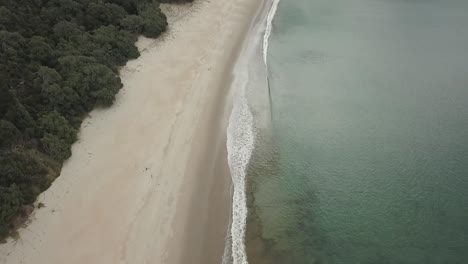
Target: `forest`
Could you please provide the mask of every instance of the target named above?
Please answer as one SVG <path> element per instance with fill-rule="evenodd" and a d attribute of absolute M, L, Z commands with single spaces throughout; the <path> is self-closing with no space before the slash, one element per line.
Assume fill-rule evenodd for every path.
<path fill-rule="evenodd" d="M 162 12 L 158 2 L 149 0 L 0 0 L 0 182 L 0 239 L 8 236 L 17 225 L 27 217 L 38 195 L 49 187 L 54 179 L 59 176 L 63 162 L 71 156 L 71 146 L 77 139 L 81 122 L 93 108 L 110 106 L 122 85 L 117 71 L 130 59 L 136 59 L 140 54 L 135 45 L 138 35 L 155 38 L 164 32 L 168 26 L 166 17 Z M 166 0 L 163 2 L 182 2 L 179 0 Z"/>

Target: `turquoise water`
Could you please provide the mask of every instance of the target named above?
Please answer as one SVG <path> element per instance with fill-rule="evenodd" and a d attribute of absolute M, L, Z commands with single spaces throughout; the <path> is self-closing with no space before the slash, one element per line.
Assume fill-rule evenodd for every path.
<path fill-rule="evenodd" d="M 249 209 L 247 240 L 249 263 L 310 264 L 314 263 L 373 264 L 398 263 L 419 264 L 468 263 L 468 0 L 282 0 L 273 24 L 268 60 L 271 100 L 271 113 L 258 118 L 269 116 L 268 126 L 257 129 L 257 146 L 250 164 L 248 177 Z"/>

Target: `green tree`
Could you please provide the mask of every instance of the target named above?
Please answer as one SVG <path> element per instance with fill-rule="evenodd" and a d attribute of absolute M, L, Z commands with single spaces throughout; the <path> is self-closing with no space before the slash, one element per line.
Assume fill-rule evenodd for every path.
<path fill-rule="evenodd" d="M 123 7 L 126 11 L 127 13 L 132 14 L 137 14 L 138 12 L 138 2 L 142 1 L 140 0 L 106 0 L 106 2 L 108 2 L 116 4 Z M 142 0 L 145 1 L 147 0 Z"/>
<path fill-rule="evenodd" d="M 11 122 L 18 128 L 22 131 L 26 131 L 30 136 L 32 134 L 35 128 L 35 122 L 23 104 L 16 98 L 14 98 L 7 112 L 4 117 L 7 120 Z"/>
<path fill-rule="evenodd" d="M 112 3 L 108 3 L 98 2 L 96 3 L 90 3 L 86 11 L 87 16 L 86 19 L 85 24 L 88 29 L 94 29 L 100 26 L 105 25 L 117 25 L 121 19 L 127 15 L 126 10 L 122 7 Z"/>
<path fill-rule="evenodd" d="M 23 65 L 27 62 L 28 56 L 28 51 L 25 38 L 21 34 L 14 32 L 0 31 L 0 43 L 3 45 L 0 45 L 0 61 L 6 65 L 2 70 L 10 74 L 10 78 L 16 76 L 20 76 L 23 74 L 20 72 L 25 70 Z"/>
<path fill-rule="evenodd" d="M 144 21 L 142 17 L 137 15 L 129 15 L 127 16 L 121 20 L 120 25 L 121 23 L 122 28 L 130 32 L 138 34 L 142 32 L 144 24 Z"/>
<path fill-rule="evenodd" d="M 15 183 L 21 191 L 25 203 L 32 203 L 40 192 L 50 185 L 45 176 L 47 172 L 46 168 L 36 159 L 26 153 L 8 152 L 3 152 L 0 156 L 0 186 L 8 187 Z"/>
<path fill-rule="evenodd" d="M 15 31 L 17 24 L 18 23 L 14 23 L 18 20 L 17 19 L 14 13 L 13 14 L 10 10 L 3 6 L 0 6 L 0 30 L 13 31 Z"/>
<path fill-rule="evenodd" d="M 41 7 L 40 14 L 44 21 L 47 21 L 48 25 L 53 25 L 60 21 L 71 21 L 78 22 L 82 17 L 83 19 L 84 8 L 83 4 L 79 1 L 69 0 L 49 0 L 44 8 Z"/>
<path fill-rule="evenodd" d="M 53 135 L 47 133 L 44 136 L 41 140 L 41 143 L 43 148 L 45 152 L 53 158 L 58 161 L 64 161 L 70 157 L 71 153 L 70 144 L 68 144 L 63 140 Z"/>
<path fill-rule="evenodd" d="M 163 32 L 166 30 L 168 24 L 167 21 L 167 17 L 164 15 L 159 7 L 159 4 L 153 3 L 155 4 L 149 5 L 140 12 L 141 17 L 143 18 L 144 24 L 142 33 L 146 36 L 151 38 L 155 38 L 159 36 Z"/>
<path fill-rule="evenodd" d="M 14 184 L 7 187 L 0 186 L 0 237 L 6 236 L 11 226 L 9 225 L 16 215 L 23 202 L 22 195 L 18 187 Z"/>
<path fill-rule="evenodd" d="M 85 33 L 85 31 L 77 24 L 73 22 L 65 21 L 59 21 L 58 23 L 53 26 L 53 30 L 54 36 L 58 39 L 72 40 L 76 40 L 79 37 Z"/>
<path fill-rule="evenodd" d="M 40 63 L 47 64 L 52 60 L 53 56 L 53 51 L 52 47 L 48 44 L 44 38 L 39 36 L 34 36 L 29 40 L 30 56 L 31 60 L 36 61 Z"/>
<path fill-rule="evenodd" d="M 120 79 L 111 69 L 104 65 L 97 63 L 95 59 L 83 56 L 69 56 L 59 59 L 59 71 L 64 78 L 65 78 L 64 85 L 70 87 L 79 95 L 81 108 L 89 110 L 94 107 L 97 102 L 104 105 L 109 105 L 110 100 L 109 93 L 112 93 L 112 99 L 122 86 Z"/>
<path fill-rule="evenodd" d="M 8 110 L 13 98 L 9 90 L 8 83 L 4 82 L 0 82 L 0 117 L 4 116 L 5 114 Z M 0 80 L 5 80 L 8 78 L 6 73 L 3 71 L 1 71 L 2 65 L 0 62 Z"/>
<path fill-rule="evenodd" d="M 59 112 L 68 117 L 72 117 L 79 116 L 82 112 L 78 106 L 80 101 L 78 94 L 71 88 L 67 86 L 61 86 L 57 84 L 51 84 L 43 86 L 41 94 L 44 102 L 52 109 Z"/>
<path fill-rule="evenodd" d="M 94 64 L 84 68 L 83 71 L 83 75 L 86 76 L 84 80 L 90 88 L 92 98 L 100 105 L 107 106 L 111 105 L 116 95 L 123 85 L 122 84 L 120 78 L 107 67 L 103 65 L 99 64 Z"/>
<path fill-rule="evenodd" d="M 112 26 L 103 26 L 94 31 L 93 36 L 94 44 L 96 42 L 97 48 L 89 54 L 94 57 L 100 62 L 110 67 L 117 65 L 124 65 L 129 58 L 132 59 L 139 57 L 139 52 L 135 45 L 136 37 L 128 32 L 123 30 L 119 30 L 116 26 L 110 25 Z"/>
<path fill-rule="evenodd" d="M 62 115 L 55 111 L 52 111 L 41 116 L 38 123 L 40 130 L 44 133 L 53 135 L 70 145 L 76 141 L 77 132 Z"/>
<path fill-rule="evenodd" d="M 20 132 L 11 122 L 4 120 L 0 119 L 0 147 L 7 147 L 14 144 L 20 137 L 21 136 Z"/>
<path fill-rule="evenodd" d="M 66 81 L 71 78 L 69 78 L 77 69 L 81 69 L 85 66 L 98 63 L 96 62 L 98 61 L 94 58 L 86 56 L 81 56 L 70 55 L 66 56 L 62 56 L 62 57 L 58 59 L 58 65 L 57 69 L 60 75 L 64 78 L 66 83 Z"/>
<path fill-rule="evenodd" d="M 46 66 L 40 66 L 37 72 L 37 76 L 41 86 L 55 84 L 57 84 L 61 82 L 62 78 L 58 72 L 54 69 Z"/>

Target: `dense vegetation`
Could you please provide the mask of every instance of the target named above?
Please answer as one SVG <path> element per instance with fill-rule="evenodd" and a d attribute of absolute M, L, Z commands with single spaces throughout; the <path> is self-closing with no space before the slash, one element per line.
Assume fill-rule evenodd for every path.
<path fill-rule="evenodd" d="M 49 187 L 54 178 L 58 176 L 63 162 L 71 156 L 71 146 L 77 139 L 77 132 L 83 119 L 90 110 L 97 106 L 110 106 L 122 85 L 117 69 L 125 64 L 127 60 L 138 57 L 139 53 L 134 43 L 138 34 L 150 37 L 158 37 L 167 27 L 166 17 L 159 8 L 159 3 L 148 0 L 0 0 L 0 237 L 7 235 L 17 217 L 23 212 L 25 206 L 33 203 L 40 192 Z"/>

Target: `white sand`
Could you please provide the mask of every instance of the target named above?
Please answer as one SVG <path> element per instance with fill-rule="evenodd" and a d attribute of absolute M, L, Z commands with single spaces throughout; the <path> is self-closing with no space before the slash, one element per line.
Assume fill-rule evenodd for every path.
<path fill-rule="evenodd" d="M 169 11 L 170 31 L 157 41 L 141 38 L 137 44 L 143 53 L 139 59 L 129 62 L 121 74 L 124 87 L 118 95 L 115 105 L 108 109 L 93 111 L 83 123 L 79 142 L 73 146 L 73 155 L 66 163 L 59 178 L 37 199 L 46 206 L 36 210 L 28 226 L 19 230 L 20 238 L 0 245 L 0 263 L 53 264 L 97 263 L 101 264 L 114 263 L 220 263 L 229 213 L 229 176 L 226 169 L 225 136 L 225 118 L 230 109 L 224 105 L 229 86 L 230 73 L 237 50 L 259 4 L 259 0 L 198 0 L 192 5 L 163 7 Z"/>

